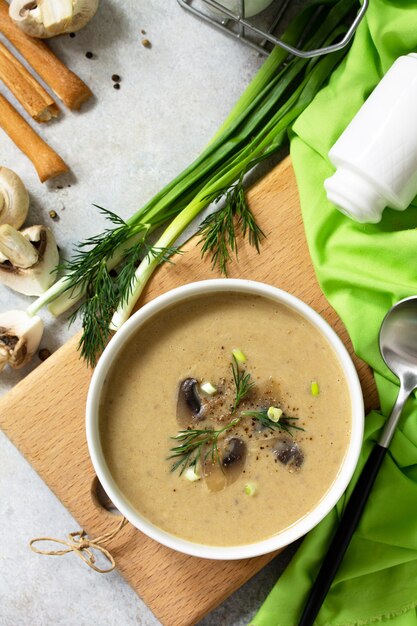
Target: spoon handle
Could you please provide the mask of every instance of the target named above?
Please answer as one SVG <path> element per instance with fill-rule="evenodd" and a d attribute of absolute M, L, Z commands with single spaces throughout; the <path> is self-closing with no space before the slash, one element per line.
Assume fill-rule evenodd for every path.
<path fill-rule="evenodd" d="M 312 626 L 334 578 L 356 528 L 368 498 L 385 455 L 387 448 L 376 444 L 370 454 L 347 504 L 338 527 L 322 564 L 299 622 L 299 626 Z"/>

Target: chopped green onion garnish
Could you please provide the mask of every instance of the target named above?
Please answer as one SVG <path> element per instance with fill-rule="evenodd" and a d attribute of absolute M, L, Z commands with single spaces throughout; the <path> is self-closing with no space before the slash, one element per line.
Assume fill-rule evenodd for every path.
<path fill-rule="evenodd" d="M 247 361 L 247 357 L 245 355 L 241 350 L 237 348 L 232 350 L 232 354 L 238 362 L 243 363 L 244 363 Z"/>
<path fill-rule="evenodd" d="M 193 482 L 197 481 L 201 479 L 201 475 L 197 472 L 195 467 L 188 467 L 184 473 L 184 475 L 185 479 L 191 482 Z"/>
<path fill-rule="evenodd" d="M 314 396 L 318 396 L 320 392 L 318 383 L 315 381 L 314 380 L 311 384 L 311 394 Z"/>
<path fill-rule="evenodd" d="M 256 494 L 257 490 L 255 483 L 250 482 L 245 485 L 244 490 L 245 494 L 249 496 L 253 496 Z"/>
<path fill-rule="evenodd" d="M 270 408 L 269 406 L 267 413 L 267 417 L 273 422 L 277 423 L 281 417 L 283 413 L 281 409 L 277 407 L 271 406 Z"/>
<path fill-rule="evenodd" d="M 217 391 L 216 387 L 214 387 L 210 382 L 206 382 L 202 384 L 201 385 L 201 390 L 205 393 L 209 395 L 213 395 L 218 392 Z"/>

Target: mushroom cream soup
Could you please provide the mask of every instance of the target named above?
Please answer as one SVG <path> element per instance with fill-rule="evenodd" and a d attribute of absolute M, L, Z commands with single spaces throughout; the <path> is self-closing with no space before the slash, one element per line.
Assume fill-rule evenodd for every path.
<path fill-rule="evenodd" d="M 293 309 L 263 297 L 236 293 L 221 293 L 191 299 L 161 311 L 143 325 L 120 353 L 105 384 L 100 412 L 100 437 L 106 463 L 121 492 L 134 508 L 161 529 L 187 540 L 208 545 L 231 546 L 260 541 L 284 530 L 311 511 L 328 491 L 337 476 L 348 447 L 351 424 L 351 408 L 348 388 L 334 351 L 317 329 Z"/>

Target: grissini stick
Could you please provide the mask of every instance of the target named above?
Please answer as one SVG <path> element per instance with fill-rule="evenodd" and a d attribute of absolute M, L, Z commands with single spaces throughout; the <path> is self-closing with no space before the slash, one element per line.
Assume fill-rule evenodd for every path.
<path fill-rule="evenodd" d="M 86 84 L 60 61 L 43 41 L 29 37 L 18 28 L 9 17 L 8 13 L 9 5 L 5 0 L 0 0 L 0 31 L 22 55 L 36 72 L 68 108 L 78 110 L 84 102 L 92 96 L 92 92 Z"/>
<path fill-rule="evenodd" d="M 20 62 L 11 53 L 1 42 L 0 45 L 0 78 L 17 99 L 32 118 L 38 122 L 47 122 L 59 115 L 59 109 L 52 97 L 49 94 Z"/>
<path fill-rule="evenodd" d="M 49 146 L 43 140 L 31 127 L 8 101 L 5 97 L 0 94 L 0 127 L 6 132 L 16 145 L 32 162 L 42 183 L 50 178 L 57 176 L 68 171 L 68 167 L 59 155 Z"/>

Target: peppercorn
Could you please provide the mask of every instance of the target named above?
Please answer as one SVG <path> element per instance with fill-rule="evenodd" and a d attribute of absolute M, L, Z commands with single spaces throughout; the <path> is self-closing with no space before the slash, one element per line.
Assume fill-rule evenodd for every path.
<path fill-rule="evenodd" d="M 111 78 L 112 78 L 112 81 L 116 83 L 120 83 L 121 81 L 121 77 L 117 74 L 113 74 Z"/>
<path fill-rule="evenodd" d="M 147 39 L 142 39 L 141 42 L 143 46 L 147 48 L 151 48 L 151 42 Z"/>
<path fill-rule="evenodd" d="M 50 350 L 46 348 L 43 348 L 39 350 L 38 355 L 40 360 L 43 361 L 44 361 L 51 356 L 51 354 Z"/>
<path fill-rule="evenodd" d="M 114 89 L 118 90 L 120 89 L 120 85 L 119 83 L 115 83 L 113 86 Z"/>
<path fill-rule="evenodd" d="M 85 58 L 92 59 L 94 55 L 93 54 L 91 51 L 87 51 L 85 55 L 87 57 Z"/>
<path fill-rule="evenodd" d="M 69 34 L 70 38 L 74 38 L 76 35 L 76 34 L 72 32 L 70 33 Z"/>
<path fill-rule="evenodd" d="M 51 219 L 56 220 L 58 217 L 58 215 L 56 211 L 55 210 L 51 210 L 50 212 L 49 210 L 49 215 Z"/>

